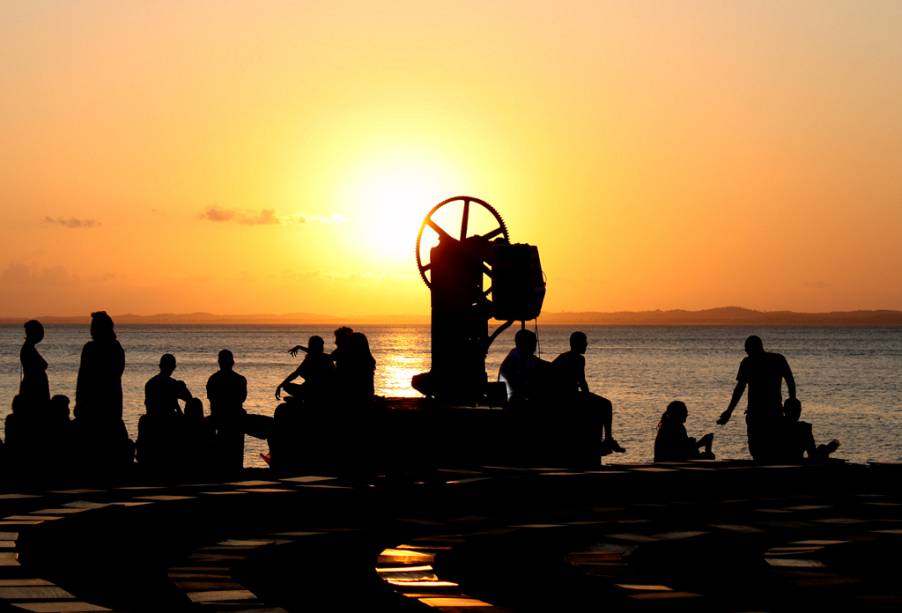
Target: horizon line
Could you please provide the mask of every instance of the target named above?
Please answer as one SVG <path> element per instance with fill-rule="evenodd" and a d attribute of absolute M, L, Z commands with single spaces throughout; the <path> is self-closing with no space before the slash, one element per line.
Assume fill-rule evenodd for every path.
<path fill-rule="evenodd" d="M 890 309 L 863 309 L 808 312 L 785 310 L 760 310 L 734 306 L 724 306 L 704 309 L 668 309 L 601 311 L 589 310 L 548 312 L 537 318 L 540 323 L 555 325 L 577 324 L 614 325 L 723 325 L 732 326 L 755 325 L 902 325 L 902 310 Z M 356 322 L 363 324 L 429 324 L 430 315 L 395 314 L 346 316 L 303 312 L 227 314 L 196 311 L 180 313 L 157 313 L 145 315 L 133 313 L 112 314 L 113 319 L 121 324 L 172 325 L 215 325 L 230 324 L 235 325 L 340 324 L 346 322 Z M 90 315 L 46 315 L 35 317 L 0 316 L 0 325 L 20 324 L 29 318 L 52 324 L 81 324 L 90 322 Z"/>

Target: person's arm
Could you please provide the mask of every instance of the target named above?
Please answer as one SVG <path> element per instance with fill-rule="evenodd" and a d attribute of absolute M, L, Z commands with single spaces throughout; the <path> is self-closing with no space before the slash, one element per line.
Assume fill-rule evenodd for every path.
<path fill-rule="evenodd" d="M 745 390 L 746 385 L 745 381 L 740 380 L 735 387 L 733 393 L 729 406 L 721 415 L 717 421 L 717 424 L 724 425 L 728 422 L 732 414 L 740 400 Z"/>
<path fill-rule="evenodd" d="M 793 374 L 787 362 L 784 357 L 785 372 L 784 370 L 784 378 L 786 382 L 789 398 L 792 399 L 796 398 L 796 386 Z"/>
<path fill-rule="evenodd" d="M 277 387 L 275 393 L 275 397 L 277 400 L 281 400 L 281 391 L 285 385 L 289 383 L 295 379 L 300 375 L 301 368 L 300 366 L 285 378 Z"/>
<path fill-rule="evenodd" d="M 307 347 L 305 347 L 301 345 L 297 345 L 295 346 L 289 350 L 289 354 L 293 357 L 297 356 L 298 352 L 301 351 L 307 352 L 308 351 Z"/>
<path fill-rule="evenodd" d="M 239 394 L 240 404 L 242 404 L 246 401 L 247 397 L 247 381 L 245 377 L 241 377 L 241 382 Z"/>
<path fill-rule="evenodd" d="M 585 359 L 580 360 L 578 378 L 578 389 L 584 394 L 588 394 L 590 390 L 586 380 L 585 373 Z"/>

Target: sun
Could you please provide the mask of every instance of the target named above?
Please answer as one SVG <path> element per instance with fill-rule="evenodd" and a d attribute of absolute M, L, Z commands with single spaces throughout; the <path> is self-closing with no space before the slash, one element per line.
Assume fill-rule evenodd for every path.
<path fill-rule="evenodd" d="M 354 211 L 359 228 L 359 245 L 366 253 L 367 257 L 377 257 L 383 261 L 404 262 L 409 263 L 415 256 L 415 245 L 418 231 L 426 215 L 435 204 L 450 196 L 456 195 L 455 183 L 451 172 L 435 161 L 418 156 L 409 155 L 384 158 L 365 166 L 352 181 L 349 207 Z"/>

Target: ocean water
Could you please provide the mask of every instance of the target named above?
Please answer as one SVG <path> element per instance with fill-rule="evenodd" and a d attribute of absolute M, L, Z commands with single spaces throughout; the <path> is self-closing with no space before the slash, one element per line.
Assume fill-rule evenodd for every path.
<path fill-rule="evenodd" d="M 902 460 L 902 328 L 839 328 L 627 327 L 582 326 L 588 336 L 587 377 L 591 390 L 609 398 L 614 404 L 614 435 L 628 452 L 607 457 L 605 462 L 651 462 L 657 422 L 669 400 L 682 399 L 690 409 L 686 427 L 692 436 L 715 432 L 714 450 L 719 458 L 748 458 L 743 413 L 745 398 L 726 427 L 714 423 L 729 402 L 746 335 L 759 334 L 768 350 L 785 354 L 793 370 L 803 408 L 803 419 L 812 423 L 817 442 L 838 438 L 842 444 L 836 456 L 856 462 Z M 185 381 L 194 394 L 205 398 L 205 380 L 217 369 L 216 358 L 219 349 L 230 348 L 236 356 L 236 369 L 249 379 L 248 412 L 271 415 L 278 403 L 273 396 L 276 385 L 299 363 L 286 352 L 294 344 L 305 344 L 310 334 L 322 335 L 331 350 L 332 328 L 313 326 L 139 326 L 117 325 L 118 337 L 126 352 L 126 369 L 123 377 L 125 421 L 131 435 L 136 436 L 138 418 L 143 412 L 143 385 L 156 372 L 160 355 L 167 352 L 175 354 L 179 364 L 174 376 Z M 364 326 L 356 328 L 366 333 L 377 362 L 376 393 L 387 396 L 418 396 L 409 384 L 411 376 L 430 368 L 429 326 L 411 325 L 386 327 Z M 81 348 L 89 339 L 88 326 L 48 325 L 39 350 L 48 362 L 51 393 L 73 396 Z M 22 326 L 0 326 L 0 417 L 6 418 L 20 378 L 18 354 L 23 337 Z M 567 348 L 571 326 L 539 327 L 540 355 L 549 361 Z M 489 377 L 494 380 L 499 364 L 514 343 L 510 329 L 497 339 L 486 360 Z M 245 465 L 261 467 L 265 442 L 247 437 Z"/>

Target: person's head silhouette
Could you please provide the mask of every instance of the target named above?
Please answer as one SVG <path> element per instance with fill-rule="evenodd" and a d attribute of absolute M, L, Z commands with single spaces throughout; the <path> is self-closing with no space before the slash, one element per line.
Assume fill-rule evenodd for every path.
<path fill-rule="evenodd" d="M 688 409 L 684 402 L 680 401 L 671 401 L 668 405 L 661 419 L 666 419 L 678 423 L 685 423 L 688 415 Z"/>
<path fill-rule="evenodd" d="M 588 344 L 587 337 L 585 333 L 581 331 L 575 331 L 570 336 L 569 342 L 572 351 L 583 355 L 586 352 Z"/>
<path fill-rule="evenodd" d="M 28 320 L 24 325 L 26 341 L 32 344 L 38 344 L 44 339 L 44 329 L 42 324 L 36 320 Z"/>
<path fill-rule="evenodd" d="M 218 357 L 218 363 L 221 370 L 228 371 L 232 370 L 234 363 L 234 359 L 233 355 L 231 351 L 227 349 L 224 349 L 219 352 Z"/>
<path fill-rule="evenodd" d="M 98 311 L 91 314 L 92 319 L 90 329 L 92 339 L 96 341 L 111 340 L 116 340 L 116 335 L 114 329 L 114 324 L 112 318 L 104 311 Z"/>
<path fill-rule="evenodd" d="M 798 421 L 800 418 L 802 408 L 801 403 L 797 398 L 788 398 L 784 403 L 783 409 L 784 411 L 784 416 L 791 421 Z"/>
<path fill-rule="evenodd" d="M 160 372 L 168 376 L 172 374 L 176 368 L 176 359 L 174 355 L 167 353 L 161 356 L 159 364 Z"/>
<path fill-rule="evenodd" d="M 184 414 L 187 419 L 197 421 L 202 421 L 204 416 L 203 411 L 203 405 L 201 399 L 194 397 L 185 402 Z"/>
<path fill-rule="evenodd" d="M 528 355 L 534 355 L 537 345 L 537 338 L 534 332 L 524 328 L 518 331 L 515 335 L 515 347 L 520 351 Z"/>
<path fill-rule="evenodd" d="M 347 326 L 343 326 L 338 328 L 334 331 L 335 343 L 338 348 L 345 344 L 350 338 L 353 333 L 353 329 Z"/>
<path fill-rule="evenodd" d="M 762 339 L 755 335 L 750 335 L 745 341 L 744 345 L 746 353 L 750 356 L 758 355 L 764 353 L 764 348 Z"/>
<path fill-rule="evenodd" d="M 324 339 L 318 335 L 314 335 L 309 338 L 308 343 L 308 354 L 318 355 L 324 353 Z"/>

